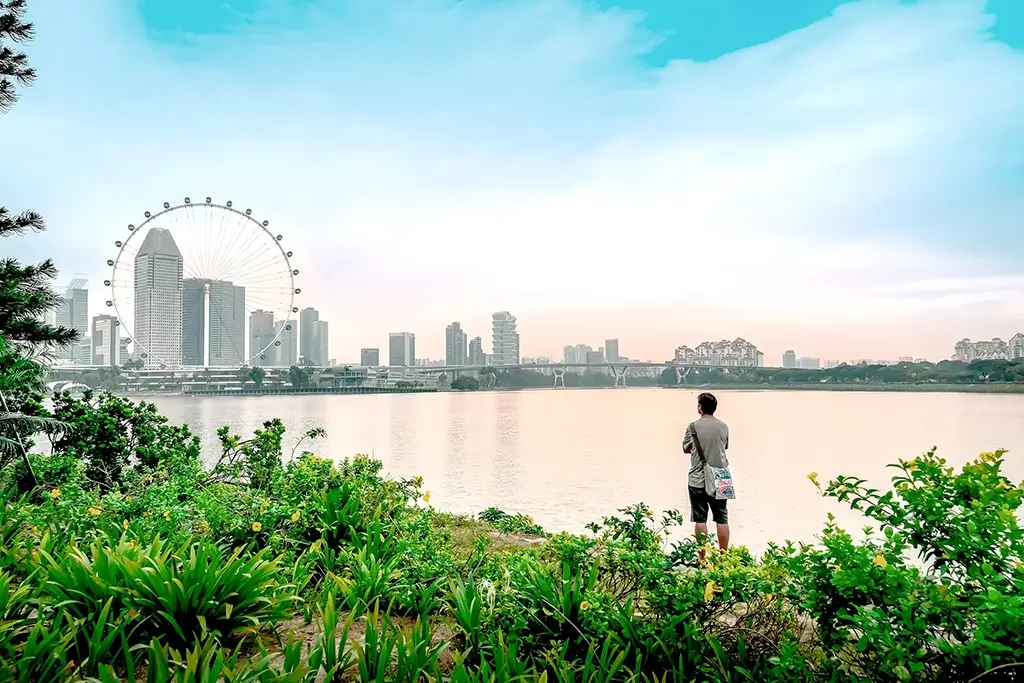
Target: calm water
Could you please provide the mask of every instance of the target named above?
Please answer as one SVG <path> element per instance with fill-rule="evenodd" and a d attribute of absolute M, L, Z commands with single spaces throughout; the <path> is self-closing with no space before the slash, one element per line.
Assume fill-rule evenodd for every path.
<path fill-rule="evenodd" d="M 687 512 L 686 475 L 688 463 L 679 446 L 686 423 L 694 418 L 696 392 L 639 388 L 621 389 L 379 395 L 252 397 L 159 397 L 155 403 L 176 423 L 187 423 L 213 448 L 216 428 L 227 423 L 244 436 L 267 418 L 280 417 L 296 437 L 304 429 L 322 425 L 328 436 L 309 446 L 320 455 L 339 458 L 356 453 L 373 454 L 396 476 L 422 475 L 435 507 L 459 513 L 476 513 L 493 505 L 510 512 L 530 513 L 547 530 L 583 531 L 585 524 L 640 500 L 656 510 L 676 508 Z M 805 475 L 816 470 L 823 482 L 835 474 L 856 474 L 883 485 L 889 480 L 885 464 L 914 456 L 934 446 L 954 465 L 986 449 L 1009 448 L 1008 474 L 1015 482 L 1024 479 L 1024 395 L 776 391 L 719 391 L 719 416 L 731 426 L 730 459 L 737 482 L 738 499 L 731 504 L 733 540 L 760 552 L 768 540 L 813 540 L 830 510 L 851 530 L 861 527 L 862 520 L 819 496 Z"/>

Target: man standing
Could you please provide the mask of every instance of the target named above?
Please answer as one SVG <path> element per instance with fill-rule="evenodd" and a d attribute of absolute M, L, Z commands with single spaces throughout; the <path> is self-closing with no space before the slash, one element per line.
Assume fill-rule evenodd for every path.
<path fill-rule="evenodd" d="M 724 552 L 728 548 L 730 535 L 728 523 L 727 500 L 716 498 L 714 482 L 705 477 L 705 464 L 718 468 L 728 467 L 726 453 L 729 442 L 729 427 L 715 416 L 718 405 L 716 397 L 710 393 L 701 393 L 697 399 L 697 412 L 701 417 L 687 426 L 682 443 L 684 453 L 691 456 L 688 486 L 692 520 L 695 524 L 695 533 L 699 544 L 708 533 L 707 524 L 709 509 L 714 519 L 720 549 Z M 700 559 L 704 560 L 704 551 L 700 550 Z"/>

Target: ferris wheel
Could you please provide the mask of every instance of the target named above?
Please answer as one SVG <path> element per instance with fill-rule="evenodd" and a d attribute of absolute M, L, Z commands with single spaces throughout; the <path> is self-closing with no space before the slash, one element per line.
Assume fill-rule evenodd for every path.
<path fill-rule="evenodd" d="M 302 291 L 295 286 L 298 272 L 291 263 L 293 253 L 282 246 L 283 236 L 272 232 L 267 221 L 254 218 L 250 209 L 238 210 L 230 200 L 220 205 L 210 197 L 198 203 L 187 197 L 179 204 L 164 203 L 161 211 L 145 212 L 142 223 L 127 225 L 127 235 L 115 242 L 116 255 L 105 263 L 113 269 L 110 279 L 103 282 L 111 290 L 106 305 L 111 308 L 114 321 L 133 343 L 132 356 L 144 365 L 157 367 L 271 365 L 282 351 L 282 342 L 294 344 L 295 297 Z"/>

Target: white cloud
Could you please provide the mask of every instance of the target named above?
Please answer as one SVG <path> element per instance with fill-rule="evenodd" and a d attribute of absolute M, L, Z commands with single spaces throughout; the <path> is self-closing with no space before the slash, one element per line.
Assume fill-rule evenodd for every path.
<path fill-rule="evenodd" d="M 189 47 L 151 45 L 136 21 L 98 0 L 38 15 L 40 84 L 0 129 L 0 139 L 13 153 L 0 161 L 6 203 L 45 209 L 52 227 L 48 237 L 23 242 L 28 256 L 68 247 L 60 259 L 67 272 L 89 270 L 97 284 L 117 230 L 170 196 L 210 194 L 248 204 L 282 228 L 302 264 L 304 304 L 319 306 L 336 325 L 333 354 L 346 359 L 394 329 L 415 329 L 423 352 L 438 356 L 447 319 L 474 320 L 479 334 L 490 310 L 511 309 L 523 320 L 576 317 L 580 335 L 617 311 L 642 309 L 678 319 L 667 325 L 639 320 L 617 332 L 637 354 L 660 358 L 675 345 L 735 329 L 771 352 L 789 346 L 804 320 L 888 325 L 894 355 L 936 353 L 973 330 L 948 330 L 948 338 L 922 338 L 920 318 L 996 326 L 1024 316 L 1010 299 L 1020 292 L 1019 270 L 1005 267 L 1006 254 L 961 251 L 969 230 L 989 239 L 1010 233 L 1020 201 L 996 175 L 1024 160 L 1006 141 L 1024 137 L 1024 57 L 988 36 L 989 20 L 980 1 L 864 2 L 843 6 L 833 17 L 793 34 L 705 63 L 675 62 L 660 70 L 645 69 L 635 56 L 654 44 L 635 13 L 586 11 L 572 0 L 475 5 L 346 4 L 360 11 L 323 11 L 314 29 L 299 28 L 308 17 L 267 14 L 292 31 L 273 33 L 261 23 L 237 38 L 190 37 Z M 523 341 L 527 353 L 554 352 L 572 329 L 535 329 Z M 858 338 L 839 332 L 815 338 L 822 356 L 858 355 Z M 699 333 L 685 320 L 702 319 Z"/>

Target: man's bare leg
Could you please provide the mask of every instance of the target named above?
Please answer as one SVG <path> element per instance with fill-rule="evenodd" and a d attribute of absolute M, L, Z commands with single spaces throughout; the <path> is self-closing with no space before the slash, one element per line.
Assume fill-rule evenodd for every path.
<path fill-rule="evenodd" d="M 699 552 L 698 556 L 700 562 L 704 562 L 706 553 L 704 547 L 706 541 L 708 536 L 708 528 L 706 523 L 698 523 L 695 524 L 695 537 L 697 541 Z"/>
<path fill-rule="evenodd" d="M 716 529 L 720 550 L 723 554 L 728 549 L 730 538 L 730 529 L 728 524 L 716 524 Z"/>

